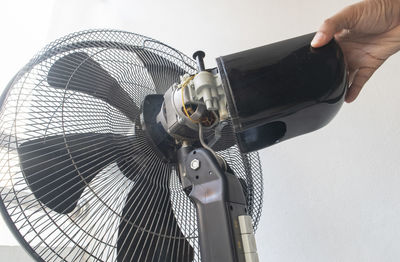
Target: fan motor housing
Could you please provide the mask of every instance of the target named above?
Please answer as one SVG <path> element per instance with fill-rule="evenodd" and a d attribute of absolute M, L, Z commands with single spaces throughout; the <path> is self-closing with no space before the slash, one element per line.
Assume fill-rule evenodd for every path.
<path fill-rule="evenodd" d="M 343 103 L 348 84 L 347 69 L 342 52 L 338 44 L 333 40 L 324 47 L 315 49 L 310 46 L 314 33 L 291 39 L 233 54 L 216 58 L 223 85 L 227 97 L 228 105 L 239 146 L 242 152 L 248 152 L 258 150 L 299 135 L 313 131 L 326 125 L 336 114 Z"/>
<path fill-rule="evenodd" d="M 144 100 L 141 109 L 140 122 L 141 128 L 146 136 L 155 153 L 157 154 L 159 158 L 165 162 L 175 163 L 177 160 L 176 154 L 177 146 L 174 139 L 165 131 L 161 123 L 157 121 L 157 117 L 160 113 L 164 100 L 163 95 L 157 94 L 147 95 Z"/>
<path fill-rule="evenodd" d="M 157 121 L 161 123 L 165 130 L 173 137 L 179 140 L 198 140 L 198 125 L 194 122 L 186 117 L 184 111 L 180 108 L 182 108 L 182 91 L 184 90 L 178 88 L 177 84 L 175 84 L 165 92 L 164 96 L 164 101 L 161 108 L 160 112 L 157 117 Z M 195 106 L 194 113 L 191 115 L 192 119 L 197 120 L 203 115 L 206 110 L 205 104 L 198 103 L 193 106 Z M 185 101 L 189 101 L 188 96 L 188 92 L 184 93 Z"/>

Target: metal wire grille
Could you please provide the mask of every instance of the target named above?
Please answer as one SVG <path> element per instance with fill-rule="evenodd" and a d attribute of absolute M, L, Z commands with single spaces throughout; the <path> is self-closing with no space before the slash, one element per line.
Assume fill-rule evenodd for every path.
<path fill-rule="evenodd" d="M 146 94 L 162 93 L 184 73 L 194 73 L 195 64 L 191 59 L 177 51 L 155 40 L 129 32 L 103 30 L 74 33 L 49 44 L 16 75 L 0 99 L 0 188 L 2 213 L 19 240 L 38 261 L 201 261 L 197 236 L 197 221 L 195 209 L 181 187 L 175 166 L 162 163 L 149 145 L 139 126 L 139 108 Z M 241 154 L 237 146 L 219 152 L 244 184 L 249 210 L 256 228 L 261 214 L 262 198 L 262 176 L 258 153 Z M 232 133 L 224 135 L 234 140 Z M 65 72 L 69 72 L 69 77 L 65 78 Z"/>

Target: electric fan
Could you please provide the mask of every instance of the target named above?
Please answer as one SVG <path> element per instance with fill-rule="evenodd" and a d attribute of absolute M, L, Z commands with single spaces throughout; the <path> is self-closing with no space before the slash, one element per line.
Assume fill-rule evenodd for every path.
<path fill-rule="evenodd" d="M 254 237 L 261 213 L 263 189 L 261 167 L 257 150 L 295 136 L 309 132 L 326 124 L 340 108 L 346 88 L 346 69 L 340 49 L 334 41 L 324 48 L 312 49 L 309 44 L 312 34 L 259 48 L 217 58 L 218 68 L 206 69 L 203 62 L 204 52 L 195 52 L 193 60 L 176 50 L 151 38 L 127 32 L 107 30 L 93 30 L 71 34 L 48 45 L 15 75 L 1 97 L 0 127 L 1 137 L 0 175 L 1 211 L 10 228 L 25 249 L 39 261 L 258 261 Z"/>

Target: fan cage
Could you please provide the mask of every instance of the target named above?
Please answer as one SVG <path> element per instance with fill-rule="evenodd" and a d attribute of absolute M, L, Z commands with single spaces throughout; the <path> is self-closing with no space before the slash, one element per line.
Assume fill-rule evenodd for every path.
<path fill-rule="evenodd" d="M 134 122 L 118 109 L 105 101 L 91 95 L 69 89 L 68 85 L 63 89 L 56 89 L 49 85 L 47 77 L 50 69 L 57 60 L 75 52 L 84 52 L 103 67 L 129 95 L 131 100 L 139 106 L 146 95 L 165 92 L 168 86 L 161 88 L 156 84 L 141 58 L 134 51 L 138 49 L 149 50 L 190 74 L 195 73 L 195 62 L 180 52 L 151 38 L 123 31 L 107 30 L 89 30 L 68 35 L 49 44 L 32 59 L 12 80 L 0 98 L 1 107 L 0 116 L 0 178 L 1 208 L 3 216 L 17 238 L 30 254 L 39 261 L 115 261 L 120 260 L 117 246 L 119 229 L 124 207 L 128 202 L 128 194 L 135 190 L 143 193 L 137 195 L 137 208 L 145 209 L 157 205 L 154 201 L 166 198 L 171 203 L 174 216 L 179 227 L 169 232 L 150 232 L 153 224 L 174 219 L 155 214 L 148 216 L 148 221 L 137 221 L 135 227 L 138 234 L 148 233 L 145 240 L 140 240 L 141 245 L 131 242 L 129 246 L 136 246 L 134 253 L 139 255 L 141 261 L 167 261 L 146 251 L 146 244 L 168 245 L 180 236 L 175 232 L 179 229 L 193 250 L 193 261 L 201 261 L 197 232 L 197 219 L 194 206 L 183 191 L 180 183 L 176 166 L 162 162 L 153 151 L 143 134 L 137 132 L 138 123 Z M 63 214 L 55 211 L 38 200 L 27 181 L 22 165 L 24 161 L 18 152 L 18 148 L 27 141 L 44 140 L 56 136 L 67 137 L 71 134 L 114 134 L 127 139 L 134 136 L 134 142 L 124 140 L 121 146 L 126 154 L 135 154 L 138 172 L 133 180 L 122 173 L 118 163 L 111 163 L 98 172 L 96 176 L 88 183 L 82 178 L 86 186 L 72 213 Z M 235 174 L 246 182 L 248 210 L 253 220 L 253 226 L 256 230 L 261 215 L 263 191 L 262 174 L 258 152 L 242 154 L 235 145 L 230 148 L 218 152 L 232 168 Z M 72 146 L 65 138 L 65 147 Z M 101 145 L 104 141 L 89 141 Z M 157 74 L 164 74 L 160 68 Z M 234 140 L 234 134 L 228 134 Z M 128 256 L 121 259 L 128 261 Z M 140 150 L 141 154 L 133 153 Z"/>

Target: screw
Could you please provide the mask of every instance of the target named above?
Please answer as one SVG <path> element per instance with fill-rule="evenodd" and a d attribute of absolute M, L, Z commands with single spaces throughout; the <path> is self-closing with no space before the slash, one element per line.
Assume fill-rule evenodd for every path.
<path fill-rule="evenodd" d="M 192 170 L 196 170 L 199 169 L 200 165 L 200 161 L 197 159 L 193 159 L 190 164 L 190 166 Z"/>

